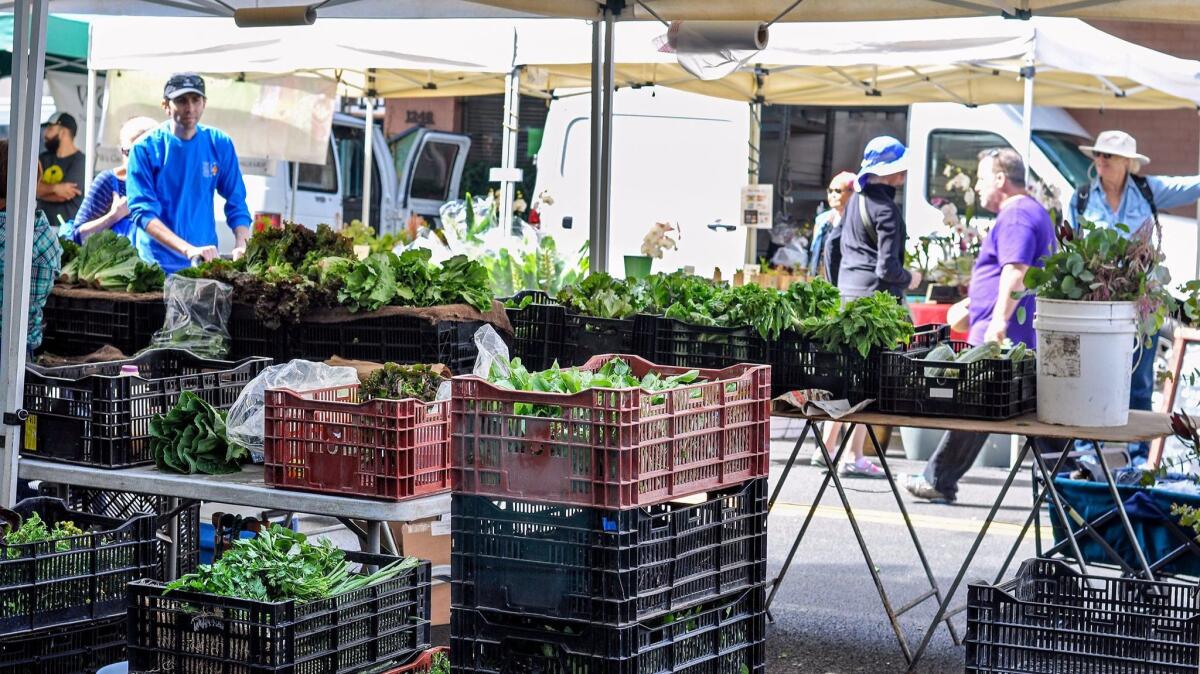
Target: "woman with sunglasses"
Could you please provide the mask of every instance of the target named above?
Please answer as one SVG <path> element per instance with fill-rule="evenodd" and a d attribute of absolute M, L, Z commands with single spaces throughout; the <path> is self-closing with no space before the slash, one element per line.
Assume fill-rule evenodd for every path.
<path fill-rule="evenodd" d="M 1091 170 L 1094 176 L 1088 185 L 1082 186 L 1073 197 L 1069 210 L 1072 224 L 1077 230 L 1081 222 L 1089 222 L 1106 228 L 1121 224 L 1127 226 L 1131 234 L 1145 227 L 1157 225 L 1159 210 L 1184 206 L 1200 200 L 1200 176 L 1164 177 L 1139 175 L 1142 166 L 1150 163 L 1150 158 L 1137 152 L 1136 139 L 1123 131 L 1105 131 L 1099 134 L 1094 145 L 1080 146 L 1080 150 L 1093 159 Z M 1135 355 L 1135 367 L 1131 381 L 1130 408 L 1140 410 L 1151 410 L 1154 387 L 1154 360 L 1158 339 L 1154 334 L 1150 345 Z M 1147 457 L 1148 445 L 1142 443 L 1130 446 L 1131 457 Z"/>
<path fill-rule="evenodd" d="M 76 226 L 73 231 L 73 239 L 80 244 L 89 236 L 111 228 L 118 235 L 133 239 L 134 231 L 126 196 L 126 177 L 130 150 L 141 137 L 158 126 L 158 122 L 148 117 L 136 117 L 127 121 L 120 130 L 119 141 L 123 157 L 121 166 L 101 173 L 94 179 L 75 218 Z"/>
<path fill-rule="evenodd" d="M 822 265 L 825 271 L 824 277 L 836 286 L 838 266 L 840 262 L 840 225 L 853 190 L 855 174 L 843 171 L 832 178 L 827 191 L 829 209 L 821 213 L 815 221 L 813 238 L 810 250 L 809 275 L 815 277 Z"/>

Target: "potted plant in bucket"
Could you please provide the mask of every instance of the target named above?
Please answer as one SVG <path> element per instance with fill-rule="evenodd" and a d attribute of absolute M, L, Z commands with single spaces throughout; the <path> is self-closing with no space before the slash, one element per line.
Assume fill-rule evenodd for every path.
<path fill-rule="evenodd" d="M 1085 222 L 1078 233 L 1065 226 L 1059 229 L 1059 250 L 1043 258 L 1044 268 L 1030 268 L 1024 283 L 1036 295 L 1034 324 L 1039 350 L 1037 361 L 1038 419 L 1046 423 L 1082 426 L 1121 426 L 1128 422 L 1131 368 L 1134 351 L 1161 327 L 1166 316 L 1177 304 L 1166 288 L 1169 279 L 1157 227 L 1149 224 L 1131 235 L 1125 225 L 1101 229 Z M 1024 312 L 1019 309 L 1018 320 L 1025 321 Z"/>
<path fill-rule="evenodd" d="M 661 259 L 666 250 L 673 250 L 677 248 L 677 242 L 667 234 L 676 230 L 669 222 L 656 222 L 644 238 L 641 248 L 642 255 L 625 255 L 624 260 L 626 278 L 634 279 L 647 277 L 650 273 L 653 259 Z"/>

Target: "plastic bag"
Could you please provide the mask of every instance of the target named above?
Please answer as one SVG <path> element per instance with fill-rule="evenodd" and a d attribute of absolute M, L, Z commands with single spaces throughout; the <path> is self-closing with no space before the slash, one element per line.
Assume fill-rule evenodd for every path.
<path fill-rule="evenodd" d="M 230 337 L 227 327 L 232 305 L 232 287 L 218 281 L 206 279 L 194 279 L 172 276 L 167 279 L 164 288 L 164 298 L 166 306 L 166 316 L 163 327 L 154 334 L 151 340 L 151 348 L 168 348 L 185 349 L 203 358 L 223 358 L 229 353 Z"/>
<path fill-rule="evenodd" d="M 474 334 L 474 340 L 478 353 L 472 374 L 487 379 L 494 364 L 502 375 L 506 377 L 509 373 L 509 353 L 506 343 L 490 324 L 486 324 Z"/>
<path fill-rule="evenodd" d="M 360 384 L 357 372 L 353 367 L 335 366 L 303 360 L 294 360 L 288 363 L 268 367 L 246 385 L 229 411 L 225 428 L 229 439 L 249 449 L 254 463 L 263 463 L 265 390 L 283 387 L 298 392 L 323 388 Z"/>

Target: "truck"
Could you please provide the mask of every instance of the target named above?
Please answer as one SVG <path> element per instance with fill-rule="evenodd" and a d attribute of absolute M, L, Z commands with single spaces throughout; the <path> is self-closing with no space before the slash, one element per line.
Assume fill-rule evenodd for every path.
<path fill-rule="evenodd" d="M 688 265 L 704 276 L 719 268 L 726 277 L 744 264 L 745 230 L 725 226 L 740 222 L 740 189 L 747 181 L 750 112 L 748 104 L 660 88 L 624 89 L 614 95 L 612 208 L 609 270 L 621 274 L 621 253 L 637 254 L 643 236 L 657 219 L 680 224 L 679 250 L 667 252 L 661 268 L 672 269 Z M 825 196 L 825 186 L 836 172 L 857 170 L 866 140 L 883 133 L 905 140 L 915 160 L 901 195 L 910 240 L 945 229 L 943 214 L 933 203 L 952 199 L 943 171 L 949 162 L 973 174 L 979 150 L 1006 146 L 1025 152 L 1021 107 L 1008 105 L 967 106 L 950 103 L 928 103 L 896 108 L 765 107 L 761 129 L 760 182 L 775 184 L 775 220 L 799 224 L 813 220 Z M 549 193 L 555 202 L 541 211 L 543 230 L 582 244 L 588 233 L 590 154 L 587 96 L 562 97 L 552 103 L 538 160 L 537 194 Z M 1059 212 L 1064 214 L 1077 187 L 1087 183 L 1090 161 L 1077 147 L 1090 141 L 1090 134 L 1063 109 L 1036 106 L 1032 122 L 1033 143 L 1030 167 L 1034 176 L 1060 196 Z M 1161 215 L 1166 265 L 1176 281 L 1197 277 L 1197 228 L 1195 219 Z M 771 254 L 770 236 L 763 231 L 758 238 L 758 256 Z"/>
<path fill-rule="evenodd" d="M 311 228 L 323 223 L 338 227 L 361 218 L 363 211 L 363 174 L 365 118 L 340 112 L 335 114 L 325 164 L 298 164 L 299 174 L 293 178 L 296 164 L 278 161 L 269 175 L 244 175 L 248 206 L 256 221 L 291 220 Z M 433 224 L 437 223 L 439 210 L 446 201 L 458 198 L 463 171 L 470 145 L 469 136 L 415 127 L 389 138 L 384 136 L 381 123 L 373 126 L 373 160 L 370 223 L 381 235 L 399 232 L 414 214 Z M 220 249 L 225 253 L 233 248 L 233 234 L 225 224 L 224 201 L 218 194 L 215 203 Z M 294 178 L 297 186 L 294 201 L 290 190 Z"/>

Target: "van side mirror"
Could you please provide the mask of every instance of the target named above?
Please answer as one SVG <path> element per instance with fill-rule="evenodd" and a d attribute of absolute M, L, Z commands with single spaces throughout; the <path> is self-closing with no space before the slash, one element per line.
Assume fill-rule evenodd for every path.
<path fill-rule="evenodd" d="M 571 229 L 573 225 L 573 216 L 564 216 L 562 220 L 562 229 Z"/>

